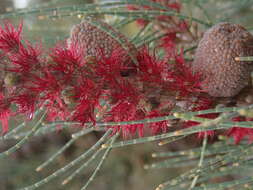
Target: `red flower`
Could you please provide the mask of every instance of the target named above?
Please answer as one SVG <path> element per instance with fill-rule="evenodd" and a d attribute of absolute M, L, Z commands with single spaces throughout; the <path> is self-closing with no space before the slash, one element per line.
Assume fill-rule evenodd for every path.
<path fill-rule="evenodd" d="M 18 50 L 16 53 L 10 55 L 9 57 L 13 66 L 9 70 L 13 72 L 22 73 L 27 73 L 31 71 L 31 69 L 39 70 L 40 68 L 40 62 L 39 57 L 41 53 L 41 48 L 39 45 L 34 47 L 28 42 L 27 41 L 25 46 L 24 47 L 21 43 Z"/>
<path fill-rule="evenodd" d="M 130 82 L 126 80 L 121 80 L 123 81 L 120 81 L 114 85 L 111 86 L 110 91 L 112 99 L 112 102 L 125 101 L 125 100 L 132 103 L 137 105 L 141 97 L 141 96 L 136 88 Z"/>
<path fill-rule="evenodd" d="M 11 98 L 11 102 L 16 104 L 18 106 L 18 110 L 16 114 L 21 113 L 25 113 L 27 114 L 29 119 L 32 119 L 35 111 L 36 101 L 36 96 L 34 96 L 31 92 L 27 92 L 19 95 L 17 95 Z"/>
<path fill-rule="evenodd" d="M 55 63 L 51 65 L 53 71 L 57 71 L 64 75 L 64 80 L 69 80 L 73 75 L 75 71 L 80 71 L 78 70 L 82 67 L 83 61 L 82 62 L 83 56 L 83 51 L 78 45 L 74 43 L 70 43 L 69 46 L 66 42 L 65 44 L 60 44 L 53 49 L 51 54 L 50 55 L 51 59 Z"/>
<path fill-rule="evenodd" d="M 161 5 L 173 10 L 180 12 L 181 8 L 181 4 L 176 2 L 170 2 L 170 0 L 150 0 L 153 1 L 155 3 L 161 4 Z M 131 5 L 127 5 L 127 9 L 130 10 L 134 11 L 137 10 L 154 10 L 167 11 L 167 9 L 162 9 L 149 6 L 139 6 L 133 5 L 129 4 Z M 166 22 L 171 19 L 171 16 L 161 15 L 162 16 L 157 16 L 156 19 L 161 22 L 162 21 Z M 138 18 L 137 20 L 136 18 L 137 24 L 138 24 L 142 27 L 149 23 L 150 21 L 144 19 Z"/>
<path fill-rule="evenodd" d="M 170 122 L 166 121 L 159 121 L 161 122 L 150 123 L 149 126 L 150 130 L 151 128 L 151 133 L 154 135 L 160 133 L 166 133 L 168 130 L 168 123 Z M 146 118 L 150 118 L 159 117 L 165 116 L 165 114 L 160 114 L 159 111 L 155 110 L 151 111 L 146 117 Z"/>
<path fill-rule="evenodd" d="M 141 118 L 140 117 L 140 113 L 137 108 L 137 105 L 133 103 L 126 100 L 121 100 L 114 104 L 111 109 L 108 113 L 108 117 L 106 117 L 105 121 L 112 121 L 116 122 L 129 121 L 140 119 L 143 119 Z M 108 128 L 113 128 L 113 132 L 115 133 L 119 131 L 121 131 L 124 139 L 125 138 L 130 137 L 130 136 L 135 135 L 136 132 L 138 132 L 139 136 L 143 136 L 143 124 L 136 124 L 132 125 L 113 126 Z"/>
<path fill-rule="evenodd" d="M 161 39 L 161 42 L 160 47 L 162 47 L 165 49 L 166 57 L 164 57 L 168 59 L 174 56 L 175 55 L 176 47 L 176 42 L 175 44 L 176 36 L 176 32 L 167 32 L 165 36 Z"/>
<path fill-rule="evenodd" d="M 83 79 L 83 82 L 80 82 L 77 86 L 73 87 L 75 88 L 75 94 L 74 96 L 77 100 L 77 104 L 74 109 L 71 119 L 72 120 L 77 121 L 83 124 L 87 122 L 91 122 L 95 123 L 96 121 L 94 112 L 96 107 L 99 107 L 99 99 L 102 92 L 100 87 L 93 81 L 89 79 Z"/>
<path fill-rule="evenodd" d="M 140 79 L 142 82 L 149 83 L 155 83 L 152 85 L 156 84 L 161 85 L 165 83 L 163 74 L 168 70 L 167 63 L 161 60 L 157 60 L 159 59 L 155 55 L 150 55 L 150 53 L 148 51 L 147 47 L 144 47 L 144 48 L 140 50 L 138 56 L 137 56 L 139 72 Z"/>
<path fill-rule="evenodd" d="M 46 67 L 43 71 L 42 69 L 40 76 L 34 75 L 32 75 L 32 79 L 31 84 L 29 84 L 26 86 L 25 87 L 29 90 L 31 90 L 34 94 L 34 95 L 39 97 L 39 103 L 42 105 L 45 101 L 57 103 L 61 107 L 63 106 L 63 102 L 61 98 L 61 93 L 64 88 L 64 84 L 60 83 L 62 82 L 57 79 L 57 76 L 53 75 Z"/>
<path fill-rule="evenodd" d="M 178 12 L 180 12 L 181 8 L 181 4 L 176 2 L 172 3 L 170 3 L 169 2 L 168 7 L 173 9 L 177 11 Z"/>
<path fill-rule="evenodd" d="M 0 27 L 0 49 L 6 53 L 11 52 L 17 52 L 21 43 L 21 36 L 22 28 L 23 24 L 21 22 L 19 25 L 18 29 L 14 29 L 16 28 L 10 23 L 9 22 L 5 22 L 4 27 Z"/>
<path fill-rule="evenodd" d="M 215 134 L 216 133 L 212 130 L 208 130 L 210 131 L 200 132 L 198 132 L 198 138 L 202 139 L 206 135 L 209 137 L 213 137 Z M 192 121 L 188 121 L 183 124 L 187 127 L 192 127 L 197 125 L 201 123 L 193 121 Z M 206 116 L 199 116 L 205 118 L 210 118 L 208 115 Z"/>
<path fill-rule="evenodd" d="M 193 73 L 190 67 L 186 63 L 183 56 L 183 52 L 181 50 L 181 54 L 175 56 L 175 63 L 174 68 L 170 69 L 173 71 L 170 73 L 168 73 L 167 81 L 168 80 L 174 81 L 172 82 L 174 83 L 170 86 L 175 90 L 179 92 L 181 97 L 185 97 L 192 93 L 198 93 L 202 91 L 201 88 L 201 83 L 202 83 L 201 79 L 201 75 L 197 73 Z"/>
<path fill-rule="evenodd" d="M 14 72 L 23 73 L 25 73 L 30 72 L 31 68 L 39 65 L 39 56 L 41 51 L 40 50 L 40 46 L 35 46 L 33 47 L 29 42 L 25 41 L 25 44 L 21 42 L 22 22 L 19 26 L 18 29 L 14 29 L 16 28 L 11 24 L 7 22 L 6 21 L 4 27 L 0 27 L 0 51 L 1 49 L 3 53 L 4 54 L 0 56 L 7 56 L 11 63 L 7 65 L 7 70 Z M 6 65 L 9 62 L 5 62 Z M 36 67 L 36 69 L 40 68 Z"/>
<path fill-rule="evenodd" d="M 234 128 L 229 129 L 227 134 L 230 138 L 232 136 L 234 139 L 235 144 L 238 144 L 244 137 L 248 136 L 249 140 L 249 143 L 253 142 L 253 129 L 249 128 L 236 127 L 232 127 Z M 232 120 L 237 122 L 246 121 L 253 121 L 253 119 L 251 118 L 247 118 L 239 116 L 232 119 Z"/>
<path fill-rule="evenodd" d="M 179 29 L 183 30 L 181 31 L 185 31 L 189 28 L 189 24 L 186 22 L 188 21 L 182 20 L 181 19 L 178 25 Z"/>
<path fill-rule="evenodd" d="M 128 81 L 126 80 L 121 80 L 113 86 L 110 87 L 110 94 L 112 98 L 111 104 L 111 109 L 107 114 L 107 115 L 104 120 L 107 121 L 115 121 L 113 122 L 122 121 L 128 121 L 140 119 L 143 119 L 143 115 L 138 106 L 141 96 L 140 92 Z M 134 125 L 131 125 L 113 126 L 109 128 L 113 128 L 114 132 L 118 131 L 122 131 L 123 137 L 126 138 L 130 136 L 135 134 L 138 131 L 139 136 L 143 136 L 143 124 L 138 124 Z"/>
<path fill-rule="evenodd" d="M 95 75 L 100 77 L 102 81 L 106 82 L 110 85 L 116 85 L 117 81 L 125 80 L 123 75 L 128 72 L 132 72 L 135 73 L 136 68 L 132 65 L 130 64 L 131 60 L 129 61 L 125 59 L 126 53 L 126 52 L 121 49 L 114 49 L 109 57 L 104 56 L 104 54 L 101 50 L 101 57 L 97 62 L 94 71 L 95 69 Z"/>
<path fill-rule="evenodd" d="M 208 109 L 212 108 L 212 105 L 213 103 L 211 99 L 204 97 L 198 97 L 198 100 L 195 102 L 192 103 L 196 105 L 192 108 L 192 111 L 199 111 Z M 217 113 L 212 113 L 208 114 L 203 114 L 197 115 L 198 117 L 212 119 L 216 118 L 219 114 Z M 213 137 L 215 133 L 213 130 L 208 130 L 210 131 L 200 132 L 198 133 L 198 137 L 201 138 L 203 138 L 206 133 L 208 137 L 209 136 Z M 185 127 L 190 127 L 195 126 L 201 123 L 193 121 L 192 121 L 183 122 Z"/>
<path fill-rule="evenodd" d="M 48 102 L 45 107 L 46 107 L 47 116 L 46 120 L 50 122 L 52 122 L 58 120 L 66 121 L 68 118 L 70 114 L 66 107 L 62 106 L 58 104 L 56 104 L 53 102 Z"/>
<path fill-rule="evenodd" d="M 136 18 L 137 25 L 141 27 L 145 27 L 149 22 L 149 21 L 144 19 L 138 18 L 137 20 Z M 132 11 L 139 10 L 140 10 L 140 7 L 133 5 L 127 5 L 127 9 Z"/>
<path fill-rule="evenodd" d="M 139 53 L 137 57 L 138 62 L 139 74 L 140 80 L 150 86 L 151 85 L 157 89 L 165 89 L 169 91 L 179 92 L 180 97 L 186 97 L 193 93 L 197 93 L 201 92 L 201 83 L 202 83 L 200 75 L 197 73 L 193 73 L 189 65 L 188 66 L 183 57 L 183 52 L 179 55 L 175 54 L 174 44 L 171 48 L 171 55 L 173 55 L 174 63 L 167 63 L 168 61 L 166 57 L 164 60 L 158 60 L 155 55 L 151 56 L 149 53 L 147 48 L 143 48 Z"/>

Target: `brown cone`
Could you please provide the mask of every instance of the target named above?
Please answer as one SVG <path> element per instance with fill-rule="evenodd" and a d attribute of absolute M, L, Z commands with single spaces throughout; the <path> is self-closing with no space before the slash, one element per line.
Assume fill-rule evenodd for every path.
<path fill-rule="evenodd" d="M 235 61 L 235 57 L 248 56 L 253 56 L 253 37 L 246 29 L 241 26 L 237 24 L 225 23 L 219 23 L 206 31 L 198 46 L 192 66 L 193 71 L 202 74 L 204 82 L 202 86 L 204 90 L 206 90 L 208 94 L 214 97 L 231 97 L 236 95 L 245 87 L 249 84 L 250 80 L 250 74 L 253 69 L 253 62 L 243 62 Z"/>
<path fill-rule="evenodd" d="M 108 24 L 99 20 L 91 18 L 90 18 L 83 20 L 81 23 L 74 26 L 73 27 L 71 31 L 70 38 L 70 42 L 76 42 L 84 49 L 84 53 L 85 57 L 88 56 L 94 56 L 98 61 L 101 57 L 101 49 L 103 52 L 103 56 L 108 57 L 110 57 L 113 51 L 116 50 L 120 52 L 123 52 L 124 55 L 123 62 L 129 62 L 130 59 L 131 61 L 130 53 L 134 57 L 136 56 L 137 52 L 137 51 L 134 45 L 130 43 L 126 37 L 121 33 Z M 125 48 L 123 48 L 117 40 L 112 37 L 107 33 L 101 30 L 98 26 L 94 26 L 91 21 L 95 21 L 98 23 L 104 28 L 105 28 L 109 31 L 112 31 L 124 44 Z"/>

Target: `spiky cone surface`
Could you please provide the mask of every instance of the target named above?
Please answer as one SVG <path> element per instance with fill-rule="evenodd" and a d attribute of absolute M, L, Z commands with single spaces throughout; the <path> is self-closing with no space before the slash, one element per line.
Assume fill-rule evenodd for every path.
<path fill-rule="evenodd" d="M 122 57 L 121 57 L 123 61 L 124 65 L 131 66 L 133 65 L 133 60 L 137 54 L 137 49 L 133 44 L 128 41 L 127 37 L 122 34 L 122 33 L 118 31 L 108 24 L 100 20 L 94 18 L 88 17 L 90 18 L 85 19 L 79 24 L 73 26 L 71 30 L 69 42 L 73 42 L 78 44 L 84 51 L 84 55 L 86 58 L 93 57 L 97 60 L 101 59 L 103 56 L 108 58 L 112 55 L 113 51 L 117 51 Z M 120 44 L 120 42 L 111 36 L 110 37 L 110 32 L 114 34 L 124 45 Z M 101 30 L 100 25 L 102 27 L 108 31 L 109 33 Z M 95 25 L 93 22 L 99 23 L 100 26 Z"/>
<path fill-rule="evenodd" d="M 253 69 L 253 62 L 240 62 L 235 60 L 236 57 L 247 56 L 253 56 L 253 37 L 246 29 L 241 26 L 237 24 L 225 23 L 219 23 L 210 28 L 208 31 L 206 31 L 203 37 L 199 43 L 192 66 L 193 72 L 197 72 L 202 74 L 204 81 L 202 87 L 208 94 L 214 97 L 232 97 L 236 95 L 245 87 L 250 83 L 250 74 Z"/>

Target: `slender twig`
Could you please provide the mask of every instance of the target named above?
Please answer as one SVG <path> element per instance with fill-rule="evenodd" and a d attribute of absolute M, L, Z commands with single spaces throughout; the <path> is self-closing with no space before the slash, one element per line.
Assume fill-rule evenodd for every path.
<path fill-rule="evenodd" d="M 73 138 L 69 141 L 59 150 L 53 155 L 45 162 L 41 164 L 41 165 L 36 168 L 36 171 L 40 171 L 55 160 L 57 156 L 58 156 L 69 147 L 80 137 L 83 135 L 90 133 L 92 130 L 93 132 L 93 128 L 89 128 L 82 130 L 82 135 L 71 137 Z"/>
<path fill-rule="evenodd" d="M 106 158 L 108 155 L 111 149 L 109 145 L 109 147 L 103 147 L 103 146 L 100 148 L 106 148 L 106 150 L 102 158 L 98 164 L 98 165 L 92 175 L 88 180 L 86 184 L 80 189 L 82 190 L 86 190 L 89 185 L 93 180 L 97 173 L 100 169 L 102 165 L 106 159 Z M 113 143 L 116 139 L 118 137 L 119 133 L 118 133 L 112 137 L 112 141 L 111 141 L 110 145 L 113 144 Z"/>
<path fill-rule="evenodd" d="M 207 133 L 205 133 L 204 137 L 201 151 L 200 158 L 198 165 L 198 167 L 201 167 L 203 165 L 204 157 L 206 149 L 207 141 L 208 137 L 207 139 Z M 193 180 L 189 189 L 190 190 L 192 190 L 195 186 L 199 177 L 199 175 L 198 175 L 196 176 L 195 176 Z"/>
<path fill-rule="evenodd" d="M 24 144 L 31 138 L 29 137 L 32 137 L 41 124 L 41 123 L 43 120 L 46 114 L 46 111 L 39 120 L 34 126 L 28 134 L 21 140 L 15 145 L 9 149 L 1 153 L 0 154 L 0 158 L 3 158 L 8 156 L 12 153 L 16 151 Z"/>
<path fill-rule="evenodd" d="M 21 190 L 33 190 L 38 188 L 54 179 L 60 175 L 67 171 L 74 166 L 79 163 L 92 153 L 92 152 L 100 146 L 107 137 L 111 134 L 112 130 L 110 128 L 92 147 L 88 150 L 82 154 L 77 158 L 62 168 L 56 171 L 47 177 L 36 183 L 30 186 L 20 189 Z"/>

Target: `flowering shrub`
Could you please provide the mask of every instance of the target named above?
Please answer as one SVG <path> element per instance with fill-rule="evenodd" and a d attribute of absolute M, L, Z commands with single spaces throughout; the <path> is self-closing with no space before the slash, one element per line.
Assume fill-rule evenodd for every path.
<path fill-rule="evenodd" d="M 96 123 L 95 112 L 96 109 L 101 109 L 100 101 L 105 101 L 110 105 L 110 109 L 103 114 L 102 121 L 112 121 L 116 122 L 138 120 L 160 116 L 170 115 L 177 104 L 182 101 L 187 106 L 181 108 L 190 111 L 198 111 L 213 108 L 214 99 L 205 94 L 205 89 L 201 89 L 201 73 L 192 73 L 189 61 L 185 61 L 182 53 L 178 54 L 176 51 L 176 45 L 166 44 L 164 43 L 162 47 L 166 51 L 170 51 L 162 58 L 158 57 L 155 52 L 151 53 L 147 47 L 140 48 L 135 58 L 136 62 L 134 63 L 124 50 L 113 49 L 109 56 L 105 56 L 106 48 L 95 49 L 97 57 L 86 55 L 83 49 L 83 43 L 74 38 L 67 43 L 62 43 L 51 49 L 51 53 L 42 52 L 42 44 L 37 45 L 33 45 L 27 41 L 23 41 L 22 32 L 22 24 L 16 29 L 11 23 L 6 22 L 4 26 L 0 28 L 1 32 L 0 41 L 0 48 L 2 51 L 2 68 L 4 68 L 4 77 L 2 77 L 1 105 L 1 119 L 3 126 L 3 133 L 8 132 L 8 120 L 12 115 L 23 114 L 28 119 L 32 119 L 35 110 L 41 108 L 46 101 L 47 121 L 55 121 L 59 120 L 80 122 L 81 125 L 90 122 Z M 129 125 L 112 127 L 115 132 L 121 130 L 124 137 L 132 136 L 138 131 L 139 137 L 144 135 L 144 124 Z M 167 121 L 152 123 L 145 127 L 150 129 L 151 133 L 154 134 L 168 130 L 166 126 Z M 238 130 L 231 130 L 228 134 L 234 136 L 238 143 L 240 138 L 237 137 Z M 215 118 L 218 114 L 207 114 L 199 117 L 211 118 Z M 183 125 L 192 126 L 199 122 L 187 122 Z M 15 111 L 10 108 L 13 103 L 18 107 Z M 210 135 L 214 133 L 209 132 Z"/>
<path fill-rule="evenodd" d="M 248 54 L 251 50 L 251 34 L 239 25 L 233 25 L 235 31 L 239 28 L 244 31 L 246 36 L 240 35 L 230 47 L 230 38 L 226 38 L 228 46 L 220 47 L 229 56 L 221 56 L 216 48 L 224 37 L 223 30 L 232 33 L 229 23 L 215 25 L 216 30 L 222 33 L 221 39 L 211 40 L 212 48 L 207 47 L 205 40 L 201 41 L 202 46 L 197 48 L 194 60 L 192 58 L 196 43 L 203 34 L 197 30 L 197 23 L 210 27 L 213 23 L 207 23 L 199 19 L 182 14 L 183 4 L 178 1 L 168 0 L 146 0 L 136 1 L 130 0 L 126 2 L 101 3 L 84 5 L 84 9 L 75 6 L 70 9 L 74 12 L 69 12 L 69 16 L 87 14 L 92 16 L 84 19 L 81 23 L 73 26 L 67 39 L 56 43 L 53 47 L 47 49 L 44 43 L 30 43 L 23 34 L 23 23 L 16 27 L 8 20 L 0 28 L 0 54 L 1 58 L 0 93 L 0 115 L 2 138 L 7 139 L 11 137 L 17 138 L 24 137 L 17 144 L 0 154 L 0 158 L 6 156 L 20 148 L 31 136 L 44 133 L 55 129 L 48 126 L 67 127 L 75 127 L 79 132 L 72 134 L 71 140 L 67 143 L 49 159 L 35 170 L 40 171 L 81 136 L 92 131 L 103 131 L 102 137 L 88 150 L 70 163 L 44 179 L 24 189 L 29 190 L 35 189 L 55 178 L 80 162 L 90 156 L 88 160 L 63 181 L 64 186 L 103 151 L 105 151 L 96 169 L 82 190 L 86 189 L 100 168 L 111 148 L 159 140 L 159 146 L 167 143 L 193 134 L 194 143 L 203 141 L 202 148 L 171 153 L 155 153 L 153 157 L 173 157 L 158 164 L 147 165 L 145 169 L 183 165 L 187 161 L 200 157 L 197 168 L 179 176 L 174 180 L 166 182 L 158 186 L 156 190 L 166 189 L 167 186 L 185 188 L 185 184 L 192 180 L 190 189 L 194 190 L 195 186 L 203 187 L 197 181 L 205 181 L 204 175 L 209 174 L 223 166 L 227 168 L 236 163 L 250 162 L 249 154 L 253 137 L 252 120 L 253 122 L 252 106 L 253 102 L 252 87 L 250 76 L 245 77 L 242 73 L 250 74 L 252 58 L 239 56 Z M 208 91 L 210 82 L 215 81 L 215 85 L 219 86 L 219 76 L 224 77 L 223 86 L 227 84 L 234 90 L 233 82 L 243 78 L 242 85 L 243 89 L 235 95 L 220 96 L 219 89 L 211 85 L 212 90 L 218 93 L 214 96 Z M 130 39 L 117 29 L 123 23 L 130 20 L 130 16 L 139 27 L 135 36 Z M 69 7 L 64 7 L 53 9 L 38 9 L 26 10 L 29 14 L 54 11 L 49 17 L 65 16 Z M 114 14 L 122 17 L 119 23 L 110 25 L 97 15 Z M 242 144 L 242 148 L 217 140 L 221 135 L 233 138 L 234 144 Z M 16 128 L 9 127 L 11 121 L 17 118 L 25 122 Z M 227 57 L 233 64 L 239 66 L 235 77 L 233 67 L 226 63 Z M 229 53 L 232 45 L 238 46 L 242 53 L 235 52 Z M 25 127 L 26 122 L 35 123 L 33 128 Z M 220 57 L 224 58 L 217 66 L 213 65 Z M 204 153 L 212 161 L 204 162 Z M 119 135 L 123 141 L 114 142 Z M 18 133 L 23 124 L 25 131 Z M 205 39 L 210 40 L 208 34 L 207 30 Z M 246 62 L 247 68 L 242 63 L 243 58 Z M 226 80 L 227 75 L 233 80 Z M 210 146 L 210 151 L 204 151 Z M 241 72 L 242 67 L 246 72 Z M 21 16 L 25 12 L 20 11 Z M 244 41 L 250 38 L 250 42 Z M 248 142 L 244 141 L 247 136 Z"/>
<path fill-rule="evenodd" d="M 193 74 L 181 55 L 174 53 L 174 57 L 169 58 L 175 60 L 175 64 L 170 64 L 166 61 L 157 57 L 155 53 L 151 54 L 146 46 L 138 50 L 137 60 L 137 64 L 130 67 L 124 64 L 127 52 L 114 49 L 109 57 L 104 56 L 107 47 L 97 50 L 101 58 L 98 60 L 94 57 L 85 55 L 78 41 L 72 41 L 68 43 L 59 44 L 51 50 L 49 55 L 42 55 L 41 49 L 38 45 L 33 47 L 28 41 L 22 42 L 22 25 L 17 29 L 10 23 L 6 23 L 5 27 L 1 28 L 1 49 L 3 53 L 2 57 L 6 60 L 2 63 L 5 73 L 3 78 L 2 99 L 2 104 L 6 103 L 1 112 L 4 116 L 2 120 L 5 125 L 3 132 L 7 132 L 7 120 L 10 107 L 13 103 L 17 105 L 18 109 L 12 113 L 13 115 L 20 114 L 28 115 L 27 119 L 31 119 L 34 111 L 42 106 L 47 100 L 47 120 L 52 121 L 57 120 L 76 121 L 81 123 L 92 122 L 96 123 L 94 112 L 95 109 L 100 109 L 100 103 L 103 99 L 111 105 L 111 109 L 104 114 L 103 121 L 127 121 L 131 120 L 144 119 L 151 116 L 155 113 L 156 116 L 162 115 L 170 113 L 173 107 L 163 107 L 163 112 L 158 106 L 164 103 L 161 102 L 154 108 L 147 109 L 146 107 L 153 107 L 150 98 L 155 98 L 157 93 L 163 94 L 167 92 L 187 99 L 195 93 L 199 91 L 199 78 L 197 74 Z M 143 124 L 138 125 L 118 126 L 116 131 L 122 130 L 124 136 L 133 135 L 138 131 L 140 136 L 143 136 Z M 151 91 L 158 91 L 153 95 Z M 167 102 L 173 101 L 168 98 Z M 161 130 L 157 129 L 152 132 Z"/>

